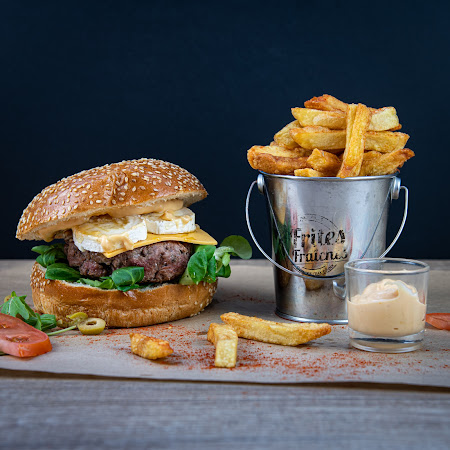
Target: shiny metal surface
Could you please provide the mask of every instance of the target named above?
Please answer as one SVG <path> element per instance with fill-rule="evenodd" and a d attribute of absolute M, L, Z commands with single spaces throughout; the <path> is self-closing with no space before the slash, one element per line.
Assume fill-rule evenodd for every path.
<path fill-rule="evenodd" d="M 345 284 L 343 275 L 345 262 L 364 257 L 377 257 L 383 254 L 386 247 L 386 231 L 389 206 L 393 198 L 398 198 L 401 187 L 400 182 L 394 175 L 343 179 L 335 178 L 307 178 L 275 175 L 262 173 L 252 185 L 247 198 L 246 211 L 249 230 L 257 246 L 274 265 L 275 289 L 277 305 L 276 314 L 291 320 L 337 323 L 346 323 Z M 268 212 L 272 236 L 272 257 L 266 254 L 257 241 L 251 229 L 248 206 L 251 191 L 255 183 L 266 196 Z M 398 238 L 403 228 L 407 212 L 407 191 L 405 187 L 405 213 L 400 230 L 390 248 Z"/>

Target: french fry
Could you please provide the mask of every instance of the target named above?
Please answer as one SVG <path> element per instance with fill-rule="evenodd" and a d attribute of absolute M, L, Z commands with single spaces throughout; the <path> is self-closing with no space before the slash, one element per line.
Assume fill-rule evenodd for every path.
<path fill-rule="evenodd" d="M 274 135 L 274 140 L 276 144 L 282 147 L 289 149 L 294 149 L 300 146 L 294 141 L 289 132 L 293 128 L 300 127 L 299 123 L 295 120 L 284 127 Z"/>
<path fill-rule="evenodd" d="M 324 173 L 316 170 L 312 168 L 305 168 L 301 169 L 297 169 L 294 171 L 294 175 L 300 177 L 323 177 L 328 176 Z"/>
<path fill-rule="evenodd" d="M 331 325 L 324 323 L 320 324 L 314 323 L 279 323 L 265 320 L 255 317 L 251 317 L 231 312 L 220 315 L 222 321 L 232 326 L 238 335 L 240 337 L 259 341 L 269 343 L 290 346 L 296 346 L 325 335 L 331 333 Z"/>
<path fill-rule="evenodd" d="M 230 368 L 236 366 L 237 352 L 238 338 L 237 334 L 230 325 L 211 323 L 207 335 L 207 340 L 215 345 L 215 367 L 223 367 Z"/>
<path fill-rule="evenodd" d="M 390 130 L 392 131 L 401 129 L 396 111 L 394 107 L 386 107 L 378 109 L 369 108 L 372 115 L 371 122 L 368 128 L 369 131 L 383 131 Z M 346 112 L 348 107 L 347 103 L 343 102 L 332 96 L 326 94 L 319 97 L 314 97 L 304 103 L 306 108 L 315 110 L 330 111 L 335 113 Z M 313 124 L 303 124 L 300 122 L 301 125 L 306 126 L 310 125 L 327 126 L 333 128 L 328 125 L 322 125 L 321 123 L 317 122 Z M 339 128 L 345 128 L 345 126 Z"/>
<path fill-rule="evenodd" d="M 319 126 L 326 127 L 330 129 L 346 129 L 346 116 L 344 112 L 340 111 L 327 111 L 304 108 L 292 108 L 291 110 L 293 115 L 301 126 L 305 127 L 310 126 Z M 368 129 L 370 131 L 377 131 L 396 130 L 401 128 L 395 108 L 391 107 L 386 107 L 379 109 L 374 109 L 370 108 L 372 114 Z"/>
<path fill-rule="evenodd" d="M 414 156 L 414 152 L 409 149 L 400 149 L 393 152 L 384 154 L 373 151 L 365 153 L 359 175 L 362 176 L 371 176 L 386 175 L 395 173 L 397 169 L 401 168 L 406 161 Z"/>
<path fill-rule="evenodd" d="M 345 148 L 346 140 L 346 130 L 331 130 L 324 127 L 315 126 L 311 127 L 295 128 L 290 131 L 292 138 L 303 148 L 311 150 L 316 148 L 334 153 L 339 153 Z M 371 150 L 386 153 L 402 148 L 406 145 L 409 135 L 400 132 L 382 131 L 366 131 L 365 150 Z"/>
<path fill-rule="evenodd" d="M 329 111 L 333 111 L 337 110 L 340 111 L 347 112 L 347 104 L 328 94 L 323 95 L 318 97 L 314 97 L 304 103 L 305 107 L 308 108 L 323 110 Z"/>
<path fill-rule="evenodd" d="M 341 111 L 327 111 L 304 108 L 292 108 L 291 110 L 292 114 L 297 120 L 300 126 L 304 127 L 309 126 L 319 126 L 326 127 L 330 129 L 344 129 L 346 125 L 346 114 Z"/>
<path fill-rule="evenodd" d="M 309 126 L 311 127 L 295 128 L 289 131 L 292 137 L 302 148 L 313 150 L 316 148 L 334 153 L 340 153 L 345 147 L 345 138 L 346 134 L 345 130 L 329 130 L 328 128 L 317 126 Z"/>
<path fill-rule="evenodd" d="M 368 129 L 370 131 L 376 131 L 397 130 L 401 129 L 401 127 L 397 113 L 394 107 L 386 107 L 374 110 L 370 108 L 372 114 L 370 122 Z"/>
<path fill-rule="evenodd" d="M 309 157 L 308 156 L 307 162 L 308 166 L 317 171 L 324 174 L 323 176 L 335 176 L 339 170 L 342 162 L 340 158 L 335 155 L 335 154 L 328 152 L 322 150 L 314 149 Z"/>
<path fill-rule="evenodd" d="M 136 333 L 130 333 L 131 347 L 131 352 L 141 357 L 148 359 L 153 360 L 166 357 L 173 353 L 172 349 L 167 341 L 162 340 Z"/>
<path fill-rule="evenodd" d="M 312 152 L 301 149 L 290 150 L 282 147 L 274 146 L 254 146 L 249 149 L 247 155 L 248 161 L 252 168 L 268 173 L 288 175 L 293 175 L 295 169 L 306 167 L 307 156 Z"/>
<path fill-rule="evenodd" d="M 361 104 L 355 105 L 353 104 L 348 106 L 347 115 L 347 126 L 346 133 L 347 139 L 341 167 L 337 173 L 337 177 L 344 178 L 358 176 L 360 171 L 363 159 L 366 138 L 365 134 L 370 120 L 371 114 L 367 106 Z"/>
<path fill-rule="evenodd" d="M 384 153 L 388 153 L 399 149 L 404 148 L 409 138 L 409 135 L 404 133 L 399 132 L 383 131 L 367 131 L 366 136 L 365 149 L 371 151 L 378 151 Z"/>

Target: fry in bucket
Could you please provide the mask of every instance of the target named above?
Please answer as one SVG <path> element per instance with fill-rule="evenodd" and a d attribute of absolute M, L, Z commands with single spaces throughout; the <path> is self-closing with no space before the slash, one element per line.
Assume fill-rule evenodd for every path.
<path fill-rule="evenodd" d="M 365 150 L 372 151 L 377 151 L 381 152 L 386 153 L 400 149 L 404 147 L 409 139 L 409 135 L 404 133 L 399 132 L 385 131 L 367 131 L 366 135 Z"/>
<path fill-rule="evenodd" d="M 265 320 L 255 317 L 251 317 L 232 312 L 221 314 L 221 320 L 232 326 L 239 337 L 263 342 L 288 346 L 296 346 L 325 335 L 331 333 L 331 326 L 326 323 L 279 323 Z"/>
<path fill-rule="evenodd" d="M 331 130 L 327 128 L 319 126 L 307 126 L 309 127 L 298 128 L 294 128 L 289 131 L 293 139 L 303 148 L 313 150 L 317 148 L 335 153 L 340 153 L 345 148 L 346 136 L 345 130 Z"/>
<path fill-rule="evenodd" d="M 314 97 L 304 103 L 304 106 L 307 108 L 332 111 L 339 110 L 347 113 L 347 104 L 328 94 L 323 95 L 318 97 Z"/>
<path fill-rule="evenodd" d="M 320 126 L 332 129 L 344 129 L 346 125 L 346 114 L 341 111 L 326 111 L 304 108 L 292 108 L 291 110 L 292 114 L 297 120 L 301 127 L 312 126 Z"/>
<path fill-rule="evenodd" d="M 302 149 L 298 149 L 290 150 L 282 147 L 269 145 L 271 146 L 254 146 L 248 150 L 247 156 L 249 163 L 253 168 L 264 172 L 285 175 L 293 175 L 295 169 L 307 167 L 307 156 L 312 152 L 306 152 Z"/>
<path fill-rule="evenodd" d="M 323 126 L 332 129 L 342 129 L 346 128 L 345 114 L 349 105 L 329 95 L 325 95 L 320 97 L 315 97 L 305 103 L 305 108 L 292 108 L 292 114 L 299 122 L 301 126 Z M 369 108 L 372 114 L 368 129 L 370 131 L 383 131 L 390 130 L 392 131 L 401 129 L 397 113 L 394 107 L 384 107 L 379 109 Z"/>
<path fill-rule="evenodd" d="M 401 127 L 397 113 L 394 107 L 384 107 L 384 108 L 373 110 L 370 108 L 372 114 L 368 129 L 370 131 L 385 131 L 389 130 L 392 131 L 401 129 Z"/>
<path fill-rule="evenodd" d="M 324 173 L 311 168 L 304 168 L 302 169 L 297 169 L 293 172 L 295 176 L 304 177 L 323 177 L 328 176 Z"/>
<path fill-rule="evenodd" d="M 300 126 L 299 121 L 295 120 L 284 127 L 274 135 L 274 140 L 276 144 L 280 146 L 285 148 L 290 149 L 298 148 L 299 146 L 293 139 L 290 134 L 290 130 Z"/>
<path fill-rule="evenodd" d="M 319 149 L 334 153 L 339 153 L 346 147 L 346 130 L 332 130 L 325 127 L 317 126 L 310 126 L 301 128 L 294 128 L 289 131 L 294 140 L 302 147 L 310 150 Z M 384 131 L 366 131 L 365 150 L 379 151 L 385 153 L 393 151 L 404 147 L 409 137 L 407 134 L 398 132 Z"/>
<path fill-rule="evenodd" d="M 361 104 L 355 105 L 353 104 L 348 106 L 347 114 L 346 145 L 341 166 L 336 177 L 343 178 L 358 176 L 359 174 L 363 159 L 366 136 L 366 132 L 370 119 L 371 114 L 369 110 L 365 105 Z"/>
<path fill-rule="evenodd" d="M 337 173 L 341 166 L 342 161 L 339 157 L 329 152 L 324 151 L 316 149 L 315 148 L 309 157 L 308 156 L 307 162 L 308 166 L 315 170 L 328 176 L 336 176 Z"/>
<path fill-rule="evenodd" d="M 396 172 L 400 168 L 401 168 L 406 161 L 414 156 L 414 152 L 409 149 L 401 149 L 390 153 L 383 154 L 375 151 L 367 152 L 364 155 L 363 161 L 360 172 L 360 176 L 374 176 L 392 174 Z"/>

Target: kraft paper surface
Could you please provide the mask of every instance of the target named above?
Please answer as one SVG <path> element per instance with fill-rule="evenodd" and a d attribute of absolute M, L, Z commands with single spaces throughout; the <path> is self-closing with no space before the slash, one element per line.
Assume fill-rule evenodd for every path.
<path fill-rule="evenodd" d="M 35 358 L 22 359 L 9 356 L 0 356 L 0 368 L 5 369 L 74 374 L 85 374 L 112 377 L 141 378 L 165 380 L 213 381 L 264 383 L 363 382 L 388 383 L 450 387 L 450 332 L 437 330 L 427 325 L 423 349 L 403 354 L 370 353 L 350 348 L 346 326 L 333 326 L 331 334 L 297 347 L 286 347 L 239 339 L 237 366 L 232 369 L 214 368 L 214 346 L 206 340 L 206 335 L 210 322 L 221 323 L 220 314 L 231 311 L 282 322 L 274 313 L 275 306 L 272 268 L 269 263 L 256 260 L 248 262 L 234 262 L 230 279 L 220 279 L 218 291 L 211 305 L 200 314 L 191 318 L 149 327 L 129 329 L 110 329 L 97 336 L 85 336 L 76 331 L 52 337 L 53 351 Z M 14 290 L 20 295 L 27 294 L 30 301 L 29 275 L 32 261 L 0 261 L 1 292 L 2 298 Z M 129 332 L 137 332 L 169 341 L 175 352 L 163 360 L 150 361 L 131 354 Z M 431 272 L 428 306 L 428 312 L 449 312 L 447 300 L 450 283 L 449 271 L 440 268 Z"/>

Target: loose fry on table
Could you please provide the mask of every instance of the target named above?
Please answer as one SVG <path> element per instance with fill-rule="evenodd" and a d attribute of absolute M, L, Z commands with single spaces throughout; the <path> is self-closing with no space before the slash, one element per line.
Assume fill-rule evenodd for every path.
<path fill-rule="evenodd" d="M 284 127 L 274 135 L 274 140 L 276 144 L 282 147 L 289 149 L 294 149 L 300 146 L 294 141 L 289 132 L 293 128 L 299 127 L 300 126 L 297 120 L 295 120 Z"/>
<path fill-rule="evenodd" d="M 131 352 L 141 357 L 148 359 L 153 360 L 166 357 L 173 353 L 172 349 L 167 341 L 162 340 L 136 333 L 130 333 L 131 347 Z"/>
<path fill-rule="evenodd" d="M 346 132 L 347 140 L 341 167 L 337 173 L 337 177 L 344 178 L 358 176 L 360 171 L 363 159 L 366 135 L 365 134 L 370 120 L 371 114 L 367 106 L 361 104 L 355 105 L 353 104 L 348 106 L 347 115 L 347 128 Z"/>
<path fill-rule="evenodd" d="M 414 152 L 409 149 L 401 149 L 388 153 L 385 154 L 373 151 L 367 152 L 364 155 L 361 169 L 359 175 L 362 176 L 373 176 L 386 175 L 395 173 L 397 169 L 401 168 L 406 161 L 414 156 Z"/>
<path fill-rule="evenodd" d="M 331 333 L 331 325 L 324 323 L 319 324 L 315 323 L 279 323 L 265 320 L 255 317 L 251 317 L 231 312 L 221 315 L 221 320 L 232 326 L 239 337 L 270 343 L 289 346 L 296 346 L 325 335 Z"/>
<path fill-rule="evenodd" d="M 211 323 L 208 332 L 207 337 L 208 341 L 215 345 L 215 367 L 223 367 L 230 368 L 236 366 L 237 352 L 238 338 L 237 334 L 230 325 Z"/>
<path fill-rule="evenodd" d="M 310 126 L 319 126 L 326 127 L 330 129 L 346 129 L 346 116 L 344 112 L 340 111 L 327 111 L 304 108 L 292 108 L 291 110 L 293 115 L 301 126 L 305 127 Z M 369 131 L 377 131 L 396 130 L 401 128 L 395 108 L 391 107 L 387 107 L 379 109 L 372 109 L 372 116 L 368 128 Z"/>
<path fill-rule="evenodd" d="M 347 104 L 328 94 L 323 95 L 318 97 L 314 97 L 304 103 L 304 107 L 308 108 L 331 111 L 339 110 L 347 113 Z"/>
<path fill-rule="evenodd" d="M 331 130 L 325 127 L 313 126 L 309 127 L 295 128 L 290 131 L 292 138 L 303 148 L 311 150 L 316 148 L 334 153 L 339 153 L 345 148 L 346 142 L 346 130 Z M 387 153 L 404 147 L 410 136 L 402 132 L 380 131 L 366 131 L 365 150 L 372 150 Z"/>
<path fill-rule="evenodd" d="M 300 177 L 323 177 L 328 176 L 324 173 L 311 168 L 305 168 L 303 169 L 297 169 L 294 171 L 294 175 Z"/>
<path fill-rule="evenodd" d="M 309 157 L 308 156 L 307 162 L 308 166 L 317 171 L 324 174 L 323 176 L 335 176 L 339 170 L 342 162 L 340 158 L 333 153 L 327 152 L 322 150 L 314 149 Z"/>
<path fill-rule="evenodd" d="M 304 155 L 308 155 L 312 152 L 303 149 L 293 150 L 289 150 L 285 148 L 276 146 L 253 146 L 250 150 L 249 148 L 247 155 L 248 161 L 252 168 L 268 173 L 286 175 L 293 175 L 295 169 L 306 167 L 307 156 L 301 156 Z"/>

